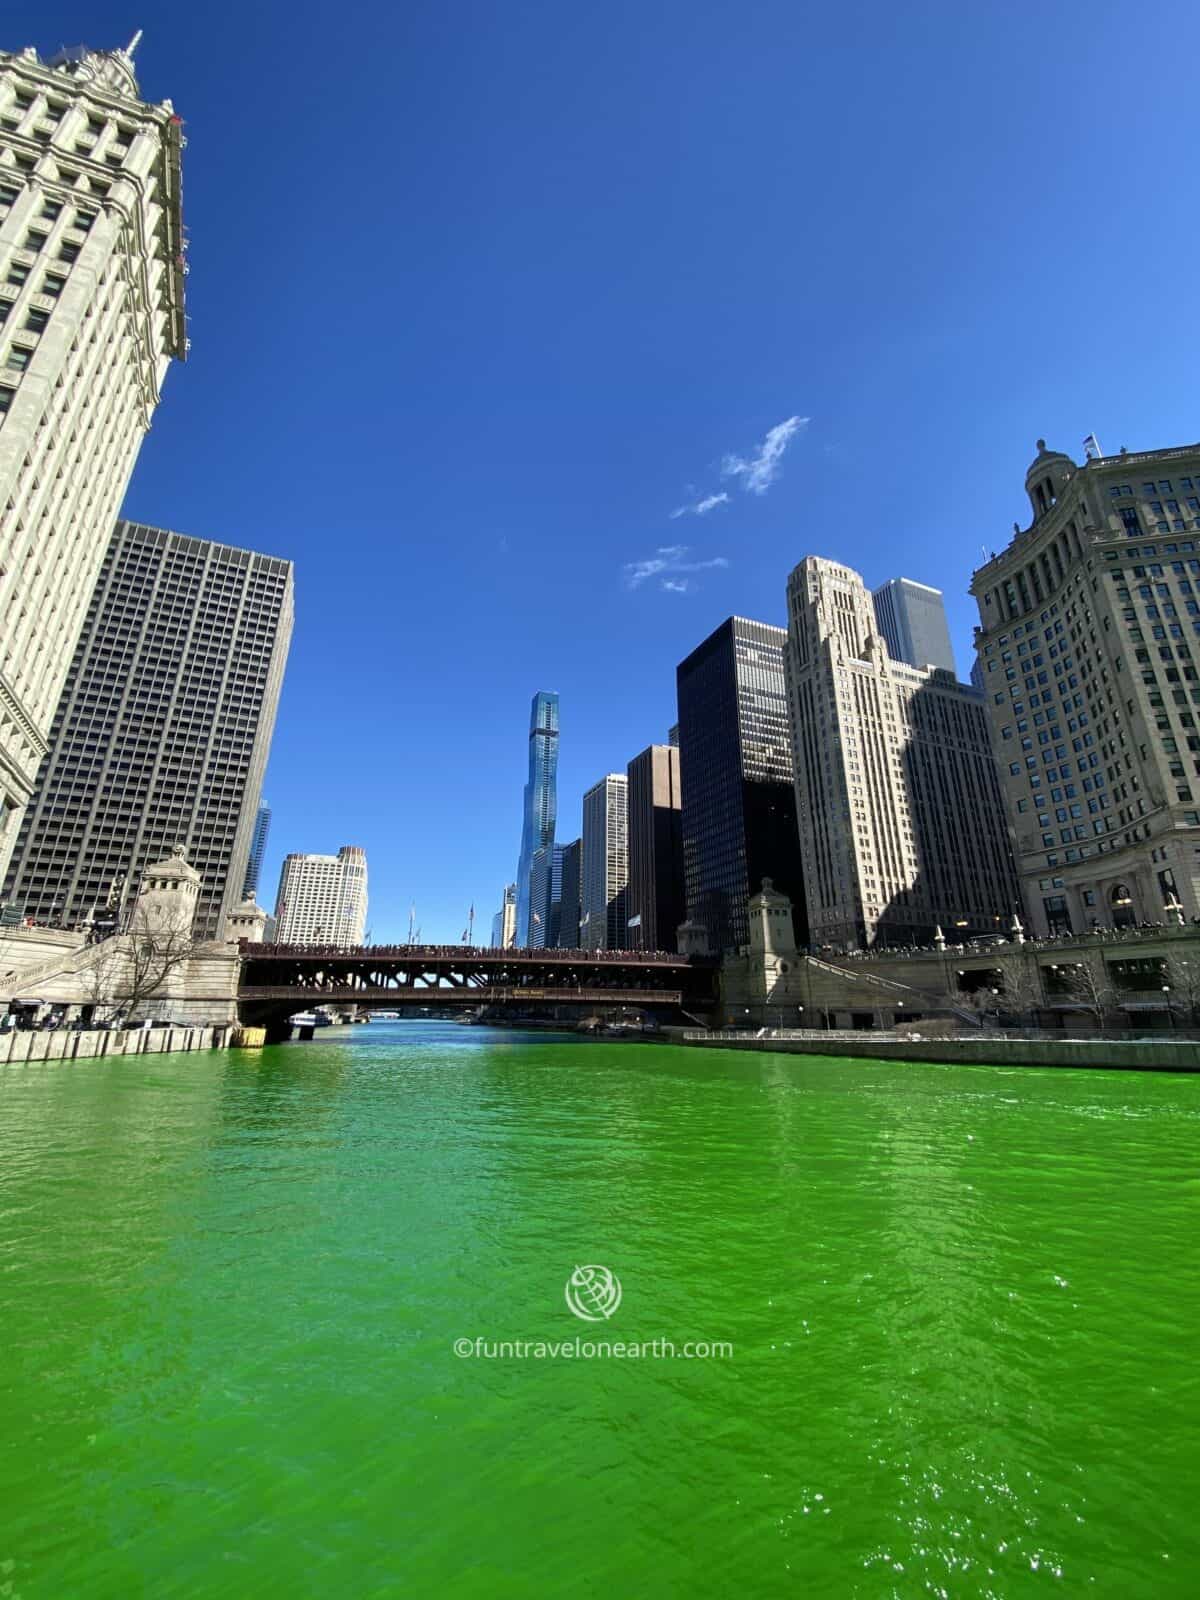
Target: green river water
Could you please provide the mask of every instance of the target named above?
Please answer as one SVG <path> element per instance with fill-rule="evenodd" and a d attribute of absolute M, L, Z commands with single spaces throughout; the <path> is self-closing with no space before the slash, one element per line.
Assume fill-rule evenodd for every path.
<path fill-rule="evenodd" d="M 513 1036 L 445 1024 L 376 1024 L 273 1050 L 0 1069 L 0 1596 L 5 1600 L 136 1600 L 583 1597 L 1192 1596 L 1200 1592 L 1197 1345 L 1200 1083 L 1169 1075 L 897 1065 Z M 725 1359 L 456 1357 L 453 1341 L 728 1341 Z M 563 1287 L 577 1264 L 606 1264 L 622 1281 L 621 1306 L 599 1327 L 571 1314 Z"/>

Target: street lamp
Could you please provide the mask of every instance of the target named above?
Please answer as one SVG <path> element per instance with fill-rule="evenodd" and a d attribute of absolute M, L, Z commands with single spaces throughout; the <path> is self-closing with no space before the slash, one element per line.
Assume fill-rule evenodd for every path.
<path fill-rule="evenodd" d="M 1166 1005 L 1171 1031 L 1174 1031 L 1173 1007 L 1170 998 L 1171 990 L 1169 985 L 1162 985 L 1162 992 L 1166 998 Z"/>

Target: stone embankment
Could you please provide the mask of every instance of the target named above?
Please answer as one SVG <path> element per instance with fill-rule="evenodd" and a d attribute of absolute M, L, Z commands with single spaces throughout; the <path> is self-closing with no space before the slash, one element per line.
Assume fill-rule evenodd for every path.
<path fill-rule="evenodd" d="M 265 1034 L 263 1029 L 231 1026 L 160 1027 L 102 1030 L 15 1030 L 0 1034 L 0 1065 L 34 1062 L 71 1062 L 76 1060 L 238 1048 L 254 1048 L 264 1044 Z"/>
<path fill-rule="evenodd" d="M 791 1053 L 842 1059 L 850 1058 L 931 1063 L 1184 1072 L 1200 1072 L 1200 1040 L 1193 1038 L 1104 1038 L 1022 1037 L 991 1034 L 963 1037 L 922 1039 L 918 1036 L 865 1031 L 803 1033 L 786 1030 L 765 1030 L 760 1032 L 685 1030 L 682 1039 L 686 1045 L 777 1053 Z"/>

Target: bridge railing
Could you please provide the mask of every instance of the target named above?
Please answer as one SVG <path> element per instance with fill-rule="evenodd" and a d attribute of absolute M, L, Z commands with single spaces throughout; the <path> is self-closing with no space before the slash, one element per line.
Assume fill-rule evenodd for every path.
<path fill-rule="evenodd" d="M 690 956 L 658 951 L 472 947 L 465 945 L 380 945 L 362 946 L 256 943 L 241 939 L 238 949 L 244 958 L 258 960 L 287 959 L 326 959 L 376 961 L 446 962 L 528 962 L 533 963 L 710 966 L 717 965 L 715 958 Z"/>

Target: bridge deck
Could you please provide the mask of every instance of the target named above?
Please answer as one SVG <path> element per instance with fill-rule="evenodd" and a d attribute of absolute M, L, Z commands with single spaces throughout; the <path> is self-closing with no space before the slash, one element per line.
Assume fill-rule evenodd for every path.
<path fill-rule="evenodd" d="M 339 1004 L 399 1008 L 404 1006 L 429 1007 L 541 1003 L 640 1007 L 680 1007 L 683 1002 L 683 991 L 606 988 L 509 986 L 434 986 L 358 987 L 333 985 L 319 988 L 276 985 L 243 985 L 239 990 L 239 1000 L 244 1003 L 285 1001 L 296 1009 L 312 1004 Z"/>

